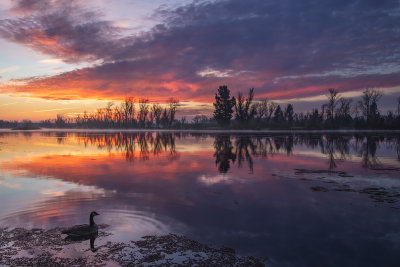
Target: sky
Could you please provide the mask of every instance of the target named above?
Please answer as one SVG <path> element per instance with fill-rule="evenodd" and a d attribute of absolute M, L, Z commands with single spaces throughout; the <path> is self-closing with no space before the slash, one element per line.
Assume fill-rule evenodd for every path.
<path fill-rule="evenodd" d="M 146 0 L 0 0 L 0 119 L 15 120 L 27 119 L 36 120 L 54 118 L 56 114 L 76 115 L 85 111 L 91 112 L 111 101 L 117 103 L 128 96 L 149 98 L 151 102 L 164 102 L 172 96 L 181 100 L 180 114 L 189 117 L 198 114 L 211 115 L 215 92 L 219 85 L 227 84 L 233 95 L 254 87 L 256 99 L 268 98 L 282 104 L 293 103 L 296 111 L 307 111 L 324 103 L 328 88 L 335 88 L 343 96 L 353 98 L 356 102 L 365 88 L 377 88 L 385 93 L 380 103 L 381 111 L 396 110 L 400 89 L 400 0 L 303 0 L 212 0 Z"/>

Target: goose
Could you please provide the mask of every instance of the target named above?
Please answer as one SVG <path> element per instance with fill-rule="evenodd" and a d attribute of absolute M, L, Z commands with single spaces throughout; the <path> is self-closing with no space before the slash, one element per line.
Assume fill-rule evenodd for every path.
<path fill-rule="evenodd" d="M 90 213 L 90 224 L 78 225 L 72 227 L 66 230 L 62 231 L 62 234 L 65 234 L 72 238 L 82 238 L 94 236 L 98 234 L 98 226 L 94 221 L 94 216 L 101 215 L 94 211 Z"/>

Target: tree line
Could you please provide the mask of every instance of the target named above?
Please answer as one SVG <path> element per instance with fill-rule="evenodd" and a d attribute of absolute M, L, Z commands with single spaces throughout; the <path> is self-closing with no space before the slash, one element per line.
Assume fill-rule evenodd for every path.
<path fill-rule="evenodd" d="M 248 94 L 238 93 L 237 97 L 231 96 L 230 91 L 226 85 L 220 85 L 215 96 L 213 116 L 197 115 L 189 122 L 183 115 L 179 120 L 176 115 L 180 102 L 175 98 L 171 97 L 166 104 L 155 103 L 151 104 L 148 98 L 139 98 L 136 102 L 133 97 L 128 97 L 120 104 L 109 103 L 105 108 L 101 108 L 92 113 L 85 112 L 74 118 L 59 114 L 52 120 L 45 120 L 35 124 L 29 120 L 20 121 L 0 121 L 0 128 L 10 128 L 38 126 L 48 128 L 117 128 L 122 129 L 126 128 L 163 129 L 254 129 L 400 129 L 400 97 L 397 98 L 397 111 L 392 111 L 382 114 L 378 104 L 383 95 L 382 91 L 370 88 L 364 90 L 361 97 L 358 101 L 343 97 L 337 90 L 332 88 L 327 90 L 326 101 L 320 108 L 315 108 L 308 112 L 295 112 L 293 104 L 281 105 L 268 99 L 261 99 L 255 100 L 254 88 L 249 89 Z"/>
<path fill-rule="evenodd" d="M 57 115 L 53 125 L 58 128 L 67 128 L 71 127 L 84 128 L 165 128 L 175 128 L 179 123 L 185 122 L 184 119 L 178 120 L 176 118 L 176 114 L 179 103 L 178 99 L 172 98 L 168 100 L 167 104 L 163 105 L 156 103 L 150 104 L 149 99 L 145 98 L 141 98 L 136 102 L 133 97 L 126 97 L 125 101 L 118 106 L 111 102 L 104 108 L 98 109 L 93 113 L 84 112 L 83 114 L 79 114 L 76 118 L 68 118 L 61 114 Z"/>
<path fill-rule="evenodd" d="M 288 104 L 284 107 L 267 99 L 254 101 L 254 88 L 250 89 L 246 97 L 240 91 L 237 97 L 230 96 L 230 91 L 226 85 L 219 87 L 215 97 L 213 117 L 220 127 L 264 129 L 262 128 L 293 129 L 400 129 L 400 97 L 397 98 L 397 112 L 389 111 L 386 115 L 382 115 L 378 107 L 379 101 L 383 95 L 382 91 L 370 88 L 365 89 L 362 94 L 361 99 L 353 104 L 353 99 L 342 97 L 337 90 L 330 88 L 326 94 L 327 102 L 322 105 L 320 109 L 315 108 L 308 112 L 304 113 L 302 112 L 296 113 L 292 104 Z"/>

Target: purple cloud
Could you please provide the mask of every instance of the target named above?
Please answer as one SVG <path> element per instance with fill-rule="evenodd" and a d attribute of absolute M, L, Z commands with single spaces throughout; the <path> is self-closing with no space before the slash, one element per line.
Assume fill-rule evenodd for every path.
<path fill-rule="evenodd" d="M 134 35 L 123 35 L 123 29 L 113 26 L 112 22 L 103 20 L 100 12 L 88 11 L 75 0 L 73 5 L 63 1 L 56 1 L 47 12 L 41 12 L 43 1 L 18 1 L 16 9 L 31 12 L 21 18 L 0 21 L 0 35 L 5 39 L 24 44 L 49 55 L 60 57 L 68 62 L 100 60 L 104 63 L 97 66 L 55 76 L 29 80 L 27 84 L 14 90 L 42 97 L 45 90 L 51 90 L 54 96 L 76 95 L 86 98 L 91 94 L 101 97 L 122 97 L 128 94 L 151 97 L 155 94 L 161 97 L 173 95 L 185 100 L 211 101 L 216 87 L 222 83 L 230 85 L 234 92 L 255 86 L 258 95 L 280 98 L 319 95 L 329 86 L 345 91 L 359 90 L 367 86 L 386 88 L 400 85 L 400 68 L 397 63 L 400 59 L 400 5 L 398 1 L 341 1 L 333 0 L 321 2 L 316 0 L 300 1 L 291 0 L 273 1 L 257 0 L 241 1 L 237 0 L 204 2 L 197 2 L 174 9 L 159 9 L 153 15 L 163 18 L 164 22 L 147 32 Z"/>

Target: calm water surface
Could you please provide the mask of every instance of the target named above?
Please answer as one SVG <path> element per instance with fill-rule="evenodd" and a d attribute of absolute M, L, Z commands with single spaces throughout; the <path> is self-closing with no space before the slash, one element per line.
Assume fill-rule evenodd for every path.
<path fill-rule="evenodd" d="M 239 254 L 266 258 L 274 266 L 399 266 L 400 260 L 400 135 L 392 134 L 270 134 L 236 134 L 164 133 L 40 132 L 28 133 L 4 131 L 0 133 L 0 227 L 50 228 L 85 223 L 91 210 L 95 210 L 102 215 L 96 218 L 98 223 L 110 225 L 105 229 L 113 235 L 95 242 L 136 240 L 145 235 L 177 233 L 214 246 L 227 246 L 235 248 Z"/>

